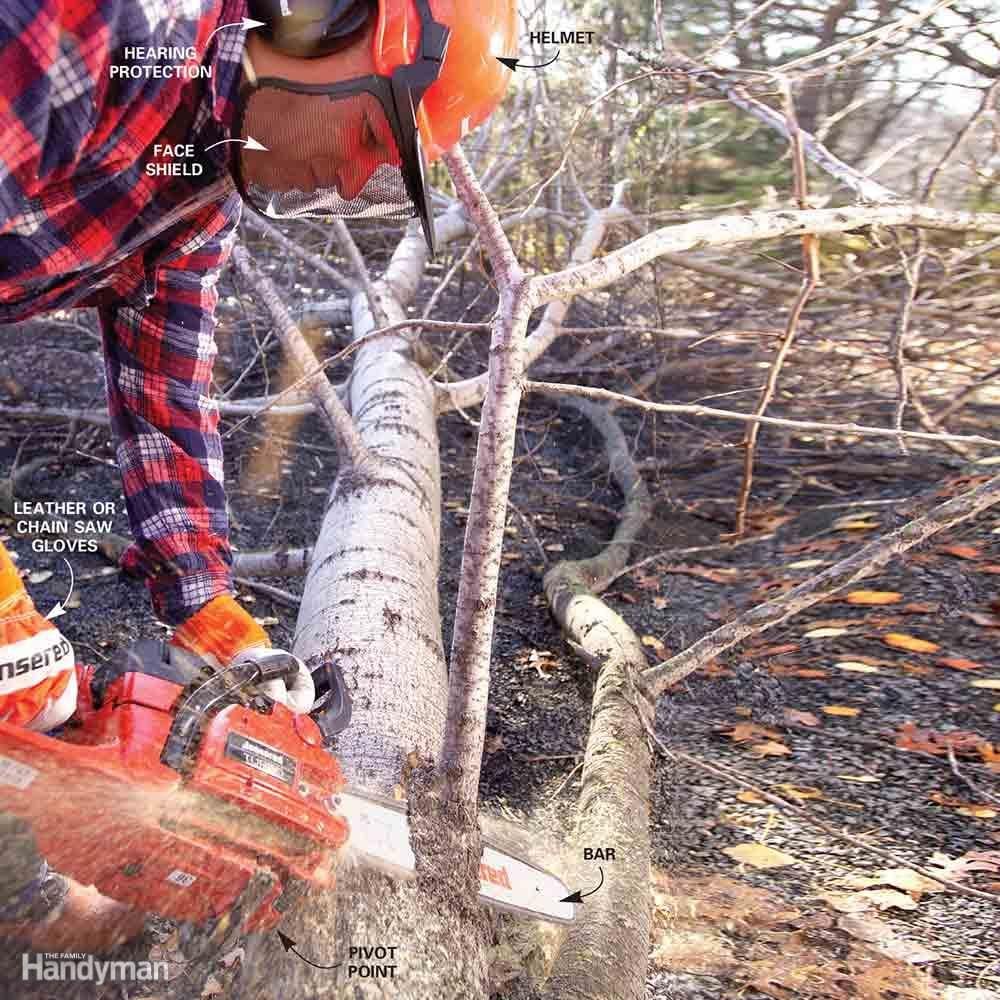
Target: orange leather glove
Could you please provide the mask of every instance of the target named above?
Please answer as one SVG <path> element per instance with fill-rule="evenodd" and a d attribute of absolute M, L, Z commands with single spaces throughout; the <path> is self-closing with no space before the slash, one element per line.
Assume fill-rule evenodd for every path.
<path fill-rule="evenodd" d="M 174 645 L 201 658 L 218 670 L 245 660 L 261 660 L 272 654 L 270 641 L 262 627 L 228 594 L 222 594 L 212 599 L 178 628 L 170 641 Z M 298 670 L 295 676 L 287 681 L 281 680 L 269 681 L 259 685 L 262 691 L 294 712 L 303 713 L 310 711 L 315 700 L 315 686 L 310 672 L 301 660 L 297 660 Z"/>
<path fill-rule="evenodd" d="M 44 732 L 62 724 L 74 713 L 77 697 L 77 684 L 73 648 L 52 622 L 41 615 L 26 592 L 17 569 L 5 547 L 0 542 L 0 721 Z"/>

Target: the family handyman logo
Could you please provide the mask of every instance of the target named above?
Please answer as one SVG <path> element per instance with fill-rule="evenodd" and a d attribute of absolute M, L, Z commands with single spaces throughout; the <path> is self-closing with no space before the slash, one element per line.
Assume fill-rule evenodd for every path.
<path fill-rule="evenodd" d="M 169 977 L 168 962 L 132 961 L 103 961 L 90 954 L 67 953 L 22 953 L 22 980 L 27 981 L 68 982 L 92 982 L 98 985 L 114 982 L 167 981 Z"/>

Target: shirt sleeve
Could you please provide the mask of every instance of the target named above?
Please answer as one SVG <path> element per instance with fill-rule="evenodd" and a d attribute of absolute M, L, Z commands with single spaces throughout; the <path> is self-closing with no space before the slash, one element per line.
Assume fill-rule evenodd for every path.
<path fill-rule="evenodd" d="M 104 338 L 109 408 L 130 525 L 135 541 L 123 558 L 123 568 L 146 578 L 156 614 L 169 625 L 181 623 L 217 595 L 231 590 L 231 563 L 217 404 L 209 397 L 212 368 L 217 351 L 214 335 L 218 277 L 231 252 L 240 211 L 239 197 L 233 194 L 222 210 L 214 207 L 212 219 L 194 218 L 153 270 L 153 293 L 145 309 L 123 300 L 99 308 Z"/>
<path fill-rule="evenodd" d="M 93 170 L 120 169 L 134 161 L 162 126 L 155 110 L 176 104 L 184 79 L 111 79 L 110 69 L 127 47 L 188 46 L 203 49 L 218 19 L 217 0 L 161 0 L 139 3 L 127 0 L 0 0 L 0 199 L 0 225 L 23 212 L 28 201 L 43 194 L 58 200 L 59 185 L 74 178 L 83 165 Z"/>

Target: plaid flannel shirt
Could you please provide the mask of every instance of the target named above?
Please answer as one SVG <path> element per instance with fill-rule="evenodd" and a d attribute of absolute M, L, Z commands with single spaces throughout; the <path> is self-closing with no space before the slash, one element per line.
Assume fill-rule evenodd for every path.
<path fill-rule="evenodd" d="M 176 625 L 232 584 L 217 407 L 209 397 L 213 358 L 216 282 L 233 244 L 241 206 L 227 170 L 232 143 L 205 149 L 227 136 L 235 109 L 245 31 L 242 26 L 214 30 L 244 18 L 247 0 L 2 0 L 0 17 L 0 322 L 4 324 L 56 309 L 98 306 L 104 341 L 109 407 L 134 543 L 123 560 L 125 568 L 146 577 L 157 614 Z M 203 164 L 201 176 L 151 175 L 145 167 L 154 160 L 154 144 L 194 144 L 197 162 Z M 196 58 L 141 58 L 126 48 L 193 48 Z M 207 68 L 211 76 L 178 75 L 173 67 L 186 63 Z M 133 77 L 111 67 L 159 65 L 161 69 Z"/>

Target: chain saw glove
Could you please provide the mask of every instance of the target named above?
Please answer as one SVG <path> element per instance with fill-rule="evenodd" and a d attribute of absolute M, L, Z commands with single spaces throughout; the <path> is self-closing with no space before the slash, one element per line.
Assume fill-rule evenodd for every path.
<path fill-rule="evenodd" d="M 26 592 L 16 567 L 6 549 L 0 544 L 0 721 L 42 732 L 58 727 L 73 714 L 76 706 L 77 684 L 73 648 L 52 622 L 41 615 Z"/>
<path fill-rule="evenodd" d="M 261 626 L 228 594 L 222 594 L 207 603 L 176 630 L 171 640 L 171 644 L 198 656 L 218 670 L 239 662 L 251 661 L 260 662 L 280 652 L 272 649 L 267 635 Z M 298 672 L 288 680 L 272 680 L 260 684 L 260 689 L 271 698 L 287 707 L 293 713 L 302 714 L 310 711 L 315 700 L 315 688 L 312 676 L 304 663 L 296 658 Z"/>

